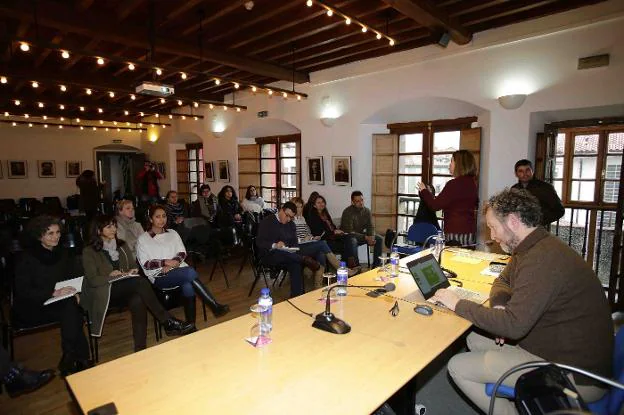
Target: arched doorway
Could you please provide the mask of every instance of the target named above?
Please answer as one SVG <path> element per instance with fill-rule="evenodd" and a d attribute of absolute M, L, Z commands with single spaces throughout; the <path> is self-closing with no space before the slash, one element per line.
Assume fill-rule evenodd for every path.
<path fill-rule="evenodd" d="M 135 196 L 137 193 L 135 177 L 142 168 L 145 160 L 145 154 L 138 148 L 122 144 L 110 144 L 101 146 L 94 147 L 94 155 L 96 170 L 96 176 L 99 182 L 103 184 L 104 194 L 104 201 L 109 202 L 117 198 Z"/>

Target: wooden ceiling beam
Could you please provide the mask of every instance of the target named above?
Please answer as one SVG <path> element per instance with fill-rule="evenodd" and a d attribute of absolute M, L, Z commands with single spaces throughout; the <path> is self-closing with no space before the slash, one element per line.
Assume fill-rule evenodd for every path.
<path fill-rule="evenodd" d="M 142 4 L 143 4 L 145 0 L 124 0 L 121 4 L 116 11 L 117 15 L 117 21 L 120 22 L 124 21 L 130 14 Z"/>
<path fill-rule="evenodd" d="M 45 49 L 40 52 L 40 53 L 34 64 L 35 69 L 36 68 L 40 67 L 50 54 L 53 51 L 49 49 Z M 50 40 L 51 45 L 52 44 L 57 45 L 60 43 L 63 38 L 65 34 L 59 34 L 55 36 Z"/>
<path fill-rule="evenodd" d="M 103 12 L 93 13 L 75 13 L 75 10 L 60 3 L 51 4 L 42 3 L 39 8 L 38 25 L 106 41 L 143 49 L 147 49 L 149 44 L 144 35 L 144 31 L 127 25 L 111 27 L 110 22 L 115 20 Z M 290 69 L 267 63 L 254 59 L 204 47 L 203 54 L 204 60 L 218 63 L 261 75 L 281 79 L 290 80 L 293 74 Z M 161 36 L 154 40 L 158 50 L 162 52 L 199 59 L 199 54 L 195 47 L 187 45 L 186 42 L 177 41 Z M 0 4 L 0 13 L 10 18 L 27 20 L 32 19 L 32 12 L 21 2 L 15 5 Z M 299 71 L 294 74 L 296 83 L 309 82 L 309 74 Z"/>
<path fill-rule="evenodd" d="M 208 14 L 203 18 L 201 23 L 201 27 L 205 28 L 213 22 L 242 7 L 247 0 L 238 0 L 232 1 L 229 5 L 219 10 L 212 13 Z M 199 22 L 191 24 L 186 28 L 182 32 L 182 36 L 186 37 L 191 35 L 195 33 L 199 30 L 200 26 Z"/>
<path fill-rule="evenodd" d="M 86 10 L 90 8 L 94 2 L 96 0 L 80 0 L 79 2 L 78 0 L 77 8 L 81 10 Z"/>
<path fill-rule="evenodd" d="M 187 0 L 183 2 L 180 2 L 180 6 L 170 12 L 163 21 L 156 25 L 158 29 L 159 29 L 172 22 L 177 18 L 184 13 L 202 2 L 204 0 Z"/>
<path fill-rule="evenodd" d="M 21 20 L 18 26 L 15 34 L 17 38 L 26 36 L 27 32 L 30 27 L 30 21 L 25 20 Z M 8 46 L 3 55 L 3 61 L 8 61 L 10 58 L 12 51 L 13 46 L 13 42 L 8 42 Z"/>
<path fill-rule="evenodd" d="M 455 19 L 451 17 L 436 6 L 429 0 L 381 0 L 405 15 L 422 25 L 430 29 L 432 33 L 439 33 L 441 29 L 449 33 L 453 41 L 460 45 L 468 44 L 472 39 L 472 33 L 465 28 Z"/>
<path fill-rule="evenodd" d="M 60 69 L 63 71 L 67 71 L 76 65 L 83 57 L 84 56 L 78 55 L 73 55 L 75 56 L 70 56 L 70 58 L 68 62 Z M 98 45 L 100 40 L 96 39 L 92 39 L 83 47 L 86 49 L 90 49 Z"/>

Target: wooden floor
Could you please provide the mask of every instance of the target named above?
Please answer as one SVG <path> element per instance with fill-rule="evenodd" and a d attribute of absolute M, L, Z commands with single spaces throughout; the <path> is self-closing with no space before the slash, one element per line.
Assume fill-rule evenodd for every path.
<path fill-rule="evenodd" d="M 226 288 L 222 272 L 217 271 L 212 282 L 208 281 L 210 265 L 199 265 L 200 279 L 206 283 L 219 302 L 230 305 L 231 312 L 216 320 L 208 308 L 208 321 L 204 323 L 199 302 L 197 309 L 197 328 L 202 329 L 248 313 L 250 305 L 257 301 L 259 291 L 265 284 L 260 280 L 251 296 L 246 296 L 253 281 L 253 274 L 249 265 L 246 265 L 239 278 L 235 278 L 242 258 L 232 258 L 226 264 L 225 268 L 229 278 L 230 288 Z M 79 414 L 79 411 L 72 401 L 63 379 L 57 376 L 51 383 L 32 393 L 10 400 L 5 392 L 0 396 L 0 414 Z M 59 330 L 55 329 L 22 337 L 15 339 L 15 357 L 17 361 L 32 369 L 56 368 L 61 355 Z M 107 317 L 99 345 L 100 364 L 132 353 L 133 347 L 130 316 L 128 312 L 113 314 Z M 289 293 L 289 280 L 287 279 L 281 287 L 272 288 L 272 295 L 275 303 L 285 300 Z M 157 345 L 150 315 L 147 344 L 149 348 Z M 176 309 L 171 312 L 177 317 L 183 319 L 183 309 Z M 310 289 L 312 283 L 308 278 L 305 288 Z M 164 337 L 161 342 L 174 340 L 175 338 Z M 247 333 L 241 333 L 242 338 Z"/>

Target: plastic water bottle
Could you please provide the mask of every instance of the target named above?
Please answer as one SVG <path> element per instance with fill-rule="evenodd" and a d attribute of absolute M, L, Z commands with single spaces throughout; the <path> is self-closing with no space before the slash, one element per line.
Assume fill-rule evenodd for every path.
<path fill-rule="evenodd" d="M 269 331 L 272 330 L 272 309 L 273 301 L 270 295 L 270 290 L 267 288 L 262 288 L 260 293 L 261 293 L 260 297 L 258 301 L 258 305 L 267 307 L 266 311 L 262 312 L 261 317 L 261 324 L 265 325 L 265 326 Z"/>
<path fill-rule="evenodd" d="M 440 261 L 440 256 L 443 251 L 445 247 L 445 241 L 443 233 L 443 231 L 439 229 L 436 239 L 434 248 L 434 252 L 436 260 Z"/>
<path fill-rule="evenodd" d="M 340 262 L 340 266 L 337 271 L 337 283 L 340 287 L 335 290 L 338 296 L 347 296 L 347 287 L 346 289 L 348 278 L 348 269 L 345 262 Z"/>
<path fill-rule="evenodd" d="M 392 251 L 390 257 L 390 276 L 393 277 L 398 277 L 399 273 L 399 258 L 400 258 L 397 247 L 392 247 Z"/>

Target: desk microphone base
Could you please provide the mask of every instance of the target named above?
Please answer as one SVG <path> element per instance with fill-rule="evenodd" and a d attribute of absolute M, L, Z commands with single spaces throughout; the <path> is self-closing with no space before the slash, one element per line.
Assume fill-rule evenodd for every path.
<path fill-rule="evenodd" d="M 316 315 L 314 323 L 313 322 L 312 327 L 335 334 L 348 334 L 351 330 L 351 326 L 344 321 L 336 317 L 331 313 L 327 313 L 323 312 Z"/>

